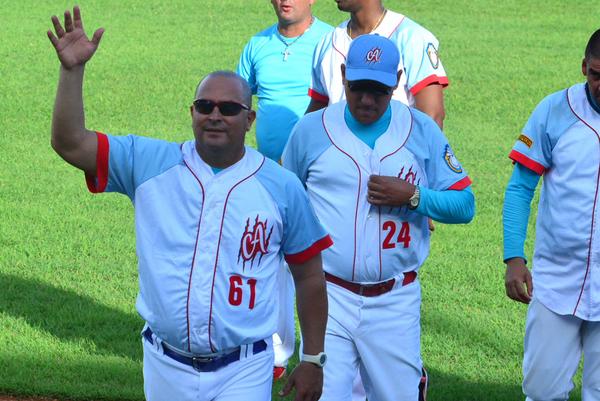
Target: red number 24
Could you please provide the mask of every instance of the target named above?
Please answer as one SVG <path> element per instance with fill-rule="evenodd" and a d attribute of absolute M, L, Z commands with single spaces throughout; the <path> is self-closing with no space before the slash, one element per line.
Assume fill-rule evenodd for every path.
<path fill-rule="evenodd" d="M 396 243 L 402 243 L 404 248 L 408 248 L 410 244 L 411 237 L 410 236 L 410 224 L 407 222 L 402 222 L 401 226 L 396 239 L 394 241 L 394 238 L 397 228 L 396 222 L 392 221 L 385 221 L 383 224 L 383 230 L 388 232 L 383 242 L 382 247 L 384 249 L 391 249 L 396 247 Z"/>

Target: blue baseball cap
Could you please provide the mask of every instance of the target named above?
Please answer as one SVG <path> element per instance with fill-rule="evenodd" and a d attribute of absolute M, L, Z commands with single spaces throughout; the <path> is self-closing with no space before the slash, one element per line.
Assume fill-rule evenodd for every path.
<path fill-rule="evenodd" d="M 376 81 L 388 87 L 394 87 L 397 83 L 397 76 L 399 60 L 399 52 L 395 44 L 390 40 L 382 36 L 374 34 L 366 34 L 358 37 L 351 42 L 346 61 L 346 66 L 345 75 L 347 81 L 366 80 Z"/>

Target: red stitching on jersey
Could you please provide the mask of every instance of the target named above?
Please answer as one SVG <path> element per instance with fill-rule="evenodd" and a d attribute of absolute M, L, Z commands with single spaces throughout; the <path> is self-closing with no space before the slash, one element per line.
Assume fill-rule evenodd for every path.
<path fill-rule="evenodd" d="M 352 271 L 352 281 L 354 281 L 355 268 L 356 262 L 356 254 L 357 232 L 358 206 L 359 207 L 361 189 L 362 181 L 362 176 L 360 168 L 358 164 L 355 159 L 346 152 L 339 147 L 333 140 L 326 126 L 325 121 L 325 113 L 327 110 L 326 108 L 322 115 L 322 124 L 329 139 L 333 146 L 337 148 L 341 152 L 347 156 L 355 165 L 358 171 L 358 190 L 356 202 L 354 224 L 354 249 Z"/>
<path fill-rule="evenodd" d="M 104 134 L 100 132 L 96 132 L 97 140 L 96 169 L 96 175 L 94 176 L 85 173 L 85 179 L 88 190 L 92 193 L 100 193 L 105 191 L 108 182 L 109 158 L 109 144 L 108 137 Z"/>
<path fill-rule="evenodd" d="M 402 19 L 400 21 L 396 26 L 391 32 L 388 36 L 388 40 L 389 39 L 402 23 L 404 21 L 405 17 L 406 16 L 402 16 Z"/>
<path fill-rule="evenodd" d="M 515 162 L 517 162 L 536 173 L 536 174 L 541 175 L 546 171 L 546 167 L 539 163 L 531 159 L 525 155 L 515 150 L 512 150 L 508 157 Z"/>
<path fill-rule="evenodd" d="M 324 250 L 328 248 L 333 245 L 333 241 L 329 235 L 326 236 L 316 241 L 310 246 L 304 250 L 300 252 L 293 254 L 285 255 L 285 259 L 288 264 L 301 264 L 306 262 Z"/>
<path fill-rule="evenodd" d="M 249 175 L 236 183 L 236 184 L 232 186 L 227 195 L 225 200 L 221 222 L 218 242 L 217 245 L 217 250 L 215 259 L 215 263 L 213 271 L 213 277 L 211 291 L 210 306 L 208 324 L 209 324 L 208 329 L 209 344 L 213 353 L 217 351 L 213 346 L 211 339 L 212 313 L 214 290 L 216 273 L 218 262 L 224 220 L 226 212 L 229 197 L 234 189 L 240 184 L 248 179 L 257 173 L 263 165 L 265 161 L 264 155 L 262 161 L 257 169 Z"/>
<path fill-rule="evenodd" d="M 381 232 L 381 227 L 382 229 L 381 222 L 381 206 L 377 206 L 378 212 L 378 242 L 379 262 L 379 276 L 378 281 L 382 281 L 382 253 Z"/>
<path fill-rule="evenodd" d="M 586 271 L 579 296 L 575 307 L 573 311 L 573 315 L 575 315 L 583 293 L 585 285 L 589 272 L 591 255 L 592 239 L 594 230 L 595 220 L 594 218 L 598 194 L 598 186 L 600 175 L 600 166 L 598 167 L 597 177 L 596 188 L 593 207 L 592 212 L 592 219 L 590 232 L 590 236 L 588 248 L 588 255 L 587 260 Z M 573 108 L 569 97 L 569 93 L 567 90 L 567 100 L 569 107 L 571 111 L 578 119 L 595 133 L 600 145 L 600 136 L 598 132 L 578 115 Z"/>
<path fill-rule="evenodd" d="M 184 159 L 183 161 L 186 166 L 194 177 L 198 182 L 201 188 L 202 192 L 202 205 L 198 222 L 197 230 L 194 249 L 189 276 L 188 285 L 186 305 L 186 315 L 188 347 L 188 352 L 191 352 L 190 329 L 189 309 L 191 285 L 193 273 L 195 262 L 195 258 L 198 244 L 200 227 L 202 219 L 205 196 L 205 191 L 201 181 Z M 209 322 L 209 328 L 210 326 L 210 320 Z"/>
<path fill-rule="evenodd" d="M 346 55 L 343 54 L 335 45 L 335 40 L 334 42 L 335 34 L 333 34 L 332 37 L 331 42 L 332 40 L 332 48 L 336 51 L 343 57 L 344 61 L 346 61 Z"/>
<path fill-rule="evenodd" d="M 408 111 L 409 111 L 411 119 L 410 121 L 410 125 L 407 136 L 406 136 L 405 140 L 397 149 L 381 158 L 380 163 L 384 161 L 384 159 L 393 155 L 403 148 L 406 143 L 407 143 L 408 139 L 412 133 L 413 125 L 414 118 L 413 117 L 412 111 L 406 106 L 405 106 Z"/>
<path fill-rule="evenodd" d="M 440 76 L 433 74 L 422 80 L 411 88 L 410 87 L 410 91 L 413 96 L 417 95 L 421 90 L 430 85 L 435 84 L 439 84 L 444 88 L 449 85 L 449 81 L 447 77 Z"/>

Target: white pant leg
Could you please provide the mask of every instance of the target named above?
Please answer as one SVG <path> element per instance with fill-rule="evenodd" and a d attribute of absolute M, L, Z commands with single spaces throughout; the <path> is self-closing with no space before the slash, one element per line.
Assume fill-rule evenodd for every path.
<path fill-rule="evenodd" d="M 360 372 L 357 372 L 357 374 L 355 378 L 353 383 L 352 396 L 352 401 L 366 401 L 366 394 L 362 380 L 360 374 Z"/>
<path fill-rule="evenodd" d="M 360 357 L 360 365 L 361 375 L 369 401 L 418 401 L 419 393 L 419 385 L 422 373 L 422 365 L 420 355 L 420 314 L 421 294 L 419 281 L 415 281 L 403 287 L 399 281 L 390 292 L 376 297 L 364 298 L 361 320 L 355 340 Z"/>
<path fill-rule="evenodd" d="M 232 363 L 214 372 L 198 372 L 190 366 L 176 361 L 165 355 L 157 341 L 152 344 L 142 338 L 144 355 L 143 365 L 144 381 L 144 390 L 146 401 L 163 401 L 167 400 L 188 401 L 262 401 L 271 400 L 272 382 L 273 351 L 269 340 L 267 350 Z"/>
<path fill-rule="evenodd" d="M 325 351 L 328 357 L 324 370 L 324 387 L 320 401 L 350 401 L 352 397 L 352 390 L 353 382 L 358 373 L 358 354 L 353 338 L 358 322 L 361 303 L 358 296 L 334 284 L 327 283 L 328 301 L 328 308 L 329 312 L 325 340 Z"/>
<path fill-rule="evenodd" d="M 568 400 L 569 393 L 574 387 L 572 379 L 577 369 L 581 356 L 582 349 L 580 331 L 582 320 L 570 315 L 559 315 L 549 310 L 540 302 L 534 298 L 528 308 L 524 346 L 523 375 L 523 391 L 527 397 L 527 401 L 559 401 Z"/>
<path fill-rule="evenodd" d="M 270 401 L 272 396 L 272 387 L 273 353 L 271 349 L 267 350 L 253 356 L 232 364 L 239 364 L 236 368 L 234 373 L 224 378 L 225 382 L 222 391 L 213 401 Z"/>
<path fill-rule="evenodd" d="M 274 360 L 274 366 L 286 367 L 289 359 L 293 355 L 295 348 L 295 316 L 294 312 L 295 308 L 295 289 L 293 280 L 287 264 L 284 262 L 279 271 L 277 278 L 278 293 L 275 301 L 279 303 L 278 324 L 277 331 L 273 336 Z"/>
<path fill-rule="evenodd" d="M 585 321 L 583 325 L 582 333 L 584 362 L 582 392 L 582 401 L 600 401 L 600 322 Z"/>

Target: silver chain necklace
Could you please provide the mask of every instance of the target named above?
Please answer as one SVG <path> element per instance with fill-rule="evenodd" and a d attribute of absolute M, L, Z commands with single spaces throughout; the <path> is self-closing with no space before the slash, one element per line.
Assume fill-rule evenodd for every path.
<path fill-rule="evenodd" d="M 279 40 L 286 46 L 283 52 L 282 53 L 283 57 L 283 61 L 287 61 L 288 57 L 292 54 L 289 50 L 289 48 L 301 39 L 304 34 L 309 31 L 312 26 L 314 22 L 314 15 L 313 17 L 312 15 L 310 24 L 302 34 L 297 37 L 291 42 L 288 43 L 284 38 L 279 32 L 278 28 L 276 28 L 276 34 Z"/>

